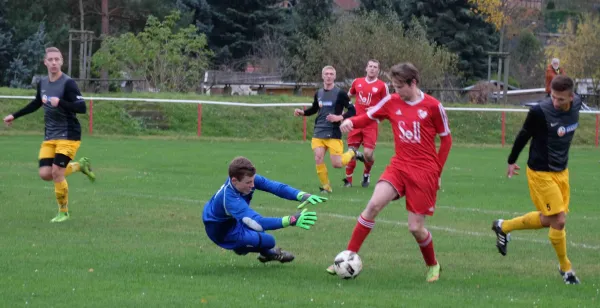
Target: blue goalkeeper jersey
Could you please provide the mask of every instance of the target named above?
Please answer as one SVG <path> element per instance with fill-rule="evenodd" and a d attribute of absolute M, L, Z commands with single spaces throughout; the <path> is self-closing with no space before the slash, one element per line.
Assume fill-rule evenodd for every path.
<path fill-rule="evenodd" d="M 296 200 L 300 190 L 296 189 L 285 184 L 270 180 L 256 173 L 254 181 L 254 187 L 251 193 L 245 195 L 240 192 L 234 187 L 229 177 L 221 187 L 204 206 L 202 218 L 208 234 L 211 239 L 218 241 L 223 238 L 239 223 L 247 226 L 257 231 L 272 230 L 282 228 L 282 217 L 275 218 L 263 217 L 254 210 L 249 207 L 254 193 L 257 189 L 268 192 L 282 198 L 290 200 Z"/>

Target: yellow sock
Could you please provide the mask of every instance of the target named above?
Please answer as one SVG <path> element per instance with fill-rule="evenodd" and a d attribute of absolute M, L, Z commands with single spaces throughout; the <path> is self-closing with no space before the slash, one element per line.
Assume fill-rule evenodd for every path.
<path fill-rule="evenodd" d="M 539 229 L 543 227 L 541 223 L 540 212 L 536 211 L 534 212 L 530 212 L 522 216 L 514 218 L 510 220 L 507 220 L 502 223 L 502 228 L 503 232 L 508 233 L 514 230 L 533 229 Z"/>
<path fill-rule="evenodd" d="M 324 163 L 316 165 L 317 176 L 318 175 L 320 182 L 322 186 L 325 190 L 331 190 L 330 183 L 328 177 L 328 173 L 326 165 Z"/>
<path fill-rule="evenodd" d="M 566 233 L 565 229 L 561 230 L 557 230 L 550 227 L 549 233 L 548 235 L 551 242 L 554 248 L 560 264 L 561 271 L 566 272 L 571 270 L 572 268 L 570 260 L 567 258 L 566 237 Z"/>
<path fill-rule="evenodd" d="M 348 151 L 342 154 L 342 165 L 346 166 L 355 156 L 355 152 L 351 150 L 348 150 Z"/>
<path fill-rule="evenodd" d="M 56 182 L 54 183 L 55 187 L 55 194 L 59 209 L 60 212 L 68 212 L 68 185 L 66 180 L 61 181 L 63 182 Z"/>
<path fill-rule="evenodd" d="M 80 164 L 77 162 L 72 162 L 68 164 L 68 165 L 65 169 L 65 176 L 67 176 L 75 172 L 81 171 L 80 170 Z"/>

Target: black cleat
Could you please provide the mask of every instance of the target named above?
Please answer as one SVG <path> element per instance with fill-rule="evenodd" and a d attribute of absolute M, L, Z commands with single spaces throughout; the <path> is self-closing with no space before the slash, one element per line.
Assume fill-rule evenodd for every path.
<path fill-rule="evenodd" d="M 343 187 L 352 187 L 352 182 L 351 182 L 346 178 L 343 179 L 344 184 Z"/>
<path fill-rule="evenodd" d="M 265 256 L 266 255 L 260 254 L 257 258 L 261 263 L 265 263 L 271 261 L 278 261 L 281 263 L 286 263 L 290 262 L 294 260 L 295 256 L 287 251 L 281 250 L 281 248 L 275 248 L 274 250 L 273 248 L 274 254 Z"/>
<path fill-rule="evenodd" d="M 559 273 L 562 277 L 565 284 L 580 284 L 580 282 L 573 271 L 564 272 L 560 270 L 560 266 L 559 268 Z"/>
<path fill-rule="evenodd" d="M 370 181 L 370 174 L 364 174 L 363 177 L 362 184 L 361 182 L 362 187 L 366 188 L 369 187 Z"/>
<path fill-rule="evenodd" d="M 354 152 L 355 156 L 354 158 L 357 160 L 358 160 L 364 163 L 365 161 L 363 153 L 351 147 L 350 149 Z"/>
<path fill-rule="evenodd" d="M 510 234 L 507 234 L 503 232 L 501 226 L 503 221 L 502 219 L 498 219 L 493 222 L 491 230 L 492 229 L 496 234 L 497 238 L 496 245 L 500 254 L 504 256 L 507 254 L 507 245 L 510 240 Z"/>

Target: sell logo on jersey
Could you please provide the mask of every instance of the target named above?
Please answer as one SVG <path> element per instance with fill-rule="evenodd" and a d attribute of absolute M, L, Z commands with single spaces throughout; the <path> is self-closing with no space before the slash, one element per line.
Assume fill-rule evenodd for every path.
<path fill-rule="evenodd" d="M 408 143 L 420 143 L 421 141 L 420 122 L 416 121 L 413 121 L 412 126 L 412 128 L 403 121 L 399 121 L 398 123 L 398 127 L 400 131 L 399 137 L 401 141 Z"/>
<path fill-rule="evenodd" d="M 373 93 L 369 93 L 366 98 L 364 95 L 363 97 L 363 93 L 361 90 L 359 93 L 359 102 L 360 104 L 369 106 L 371 102 L 372 94 Z"/>

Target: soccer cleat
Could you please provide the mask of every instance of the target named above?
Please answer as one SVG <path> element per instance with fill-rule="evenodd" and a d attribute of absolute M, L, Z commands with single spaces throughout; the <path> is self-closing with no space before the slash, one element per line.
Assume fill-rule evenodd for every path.
<path fill-rule="evenodd" d="M 95 175 L 92 171 L 90 159 L 86 157 L 82 157 L 79 161 L 80 165 L 80 170 L 83 174 L 87 176 L 90 181 L 93 182 L 95 181 Z"/>
<path fill-rule="evenodd" d="M 51 221 L 52 223 L 59 222 L 63 222 L 69 219 L 70 217 L 69 213 L 67 212 L 59 212 Z"/>
<path fill-rule="evenodd" d="M 441 268 L 440 264 L 439 263 L 437 264 L 432 266 L 428 266 L 429 269 L 427 273 L 426 280 L 428 282 L 434 282 L 438 280 L 439 280 Z"/>
<path fill-rule="evenodd" d="M 503 221 L 502 219 L 498 219 L 493 222 L 491 230 L 492 229 L 496 234 L 497 238 L 496 245 L 500 254 L 504 256 L 507 254 L 507 245 L 510 240 L 510 233 L 508 234 L 504 233 L 502 230 L 501 226 Z"/>
<path fill-rule="evenodd" d="M 285 263 L 290 262 L 294 260 L 295 256 L 287 251 L 281 250 L 281 248 L 274 248 L 272 251 L 275 253 L 268 255 L 259 254 L 257 258 L 261 263 L 265 263 L 271 261 L 278 261 L 281 263 Z"/>
<path fill-rule="evenodd" d="M 336 275 L 335 268 L 334 270 L 334 265 L 331 265 L 326 268 L 326 272 L 331 275 Z"/>
<path fill-rule="evenodd" d="M 321 194 L 327 194 L 332 193 L 332 189 L 326 189 L 322 187 L 319 187 L 319 190 Z"/>
<path fill-rule="evenodd" d="M 562 277 L 565 284 L 579 284 L 580 282 L 578 278 L 577 278 L 575 274 L 572 270 L 565 272 L 562 271 L 559 265 L 559 273 Z"/>
<path fill-rule="evenodd" d="M 343 179 L 344 184 L 343 187 L 348 187 L 346 188 L 352 187 L 352 182 L 351 182 L 346 178 Z"/>
<path fill-rule="evenodd" d="M 369 186 L 370 182 L 370 174 L 365 174 L 364 173 L 362 182 L 361 184 L 363 188 L 367 188 Z"/>
<path fill-rule="evenodd" d="M 353 148 L 351 148 L 349 149 L 353 151 L 355 155 L 354 157 L 355 159 L 360 161 L 364 163 L 365 160 L 364 157 L 363 153 Z"/>

